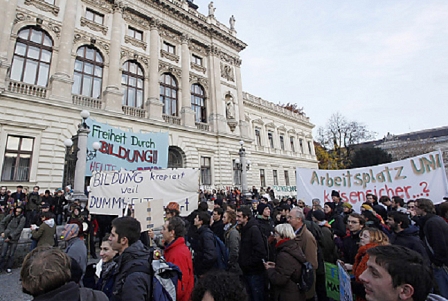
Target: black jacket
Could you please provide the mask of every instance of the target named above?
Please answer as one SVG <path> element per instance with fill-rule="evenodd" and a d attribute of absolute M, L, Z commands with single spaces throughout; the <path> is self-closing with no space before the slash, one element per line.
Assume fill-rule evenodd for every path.
<path fill-rule="evenodd" d="M 252 217 L 241 230 L 241 246 L 239 252 L 239 264 L 242 270 L 244 275 L 250 275 L 259 274 L 263 273 L 265 269 L 263 263 L 263 259 L 267 258 L 267 251 L 263 241 L 262 235 L 257 223 L 257 221 Z"/>
<path fill-rule="evenodd" d="M 114 259 L 117 263 L 115 274 L 115 282 L 113 290 L 113 301 L 145 301 L 149 299 L 148 296 L 151 292 L 152 278 L 153 273 L 150 264 L 150 257 L 152 255 L 149 249 L 139 240 L 125 249 L 121 255 Z"/>
<path fill-rule="evenodd" d="M 334 234 L 342 238 L 346 236 L 346 225 L 344 224 L 343 217 L 339 214 L 333 214 L 332 216 L 327 219 L 328 223 L 330 224 Z"/>
<path fill-rule="evenodd" d="M 355 257 L 358 251 L 360 238 L 359 236 L 361 231 L 360 231 L 356 233 L 351 232 L 349 236 L 346 236 L 343 240 L 343 250 L 342 248 L 343 256 L 343 261 L 346 263 L 353 264 L 355 260 Z"/>
<path fill-rule="evenodd" d="M 220 238 L 223 243 L 225 239 L 224 236 L 224 225 L 222 219 L 221 219 L 218 221 L 213 223 L 210 228 L 215 235 L 219 238 Z"/>
<path fill-rule="evenodd" d="M 32 300 L 37 301 L 58 301 L 62 300 L 67 301 L 77 301 L 81 300 L 81 294 L 83 294 L 83 300 L 88 301 L 108 301 L 107 296 L 102 292 L 86 288 L 81 288 L 74 282 L 70 282 L 56 289 L 44 294 L 37 296 Z"/>
<path fill-rule="evenodd" d="M 442 217 L 432 214 L 427 214 L 419 219 L 420 227 L 420 237 L 424 243 L 431 262 L 437 266 L 448 265 L 448 225 Z"/>
<path fill-rule="evenodd" d="M 194 253 L 193 268 L 195 275 L 202 275 L 206 273 L 213 268 L 217 260 L 217 255 L 214 238 L 214 234 L 207 225 L 202 225 L 197 231 L 197 238 L 193 241 L 192 246 Z"/>
<path fill-rule="evenodd" d="M 427 253 L 423 242 L 419 236 L 419 227 L 412 225 L 402 231 L 397 233 L 393 233 L 390 238 L 390 243 L 393 244 L 403 246 L 415 251 L 421 254 L 425 261 L 425 262 L 429 264 L 429 258 Z"/>

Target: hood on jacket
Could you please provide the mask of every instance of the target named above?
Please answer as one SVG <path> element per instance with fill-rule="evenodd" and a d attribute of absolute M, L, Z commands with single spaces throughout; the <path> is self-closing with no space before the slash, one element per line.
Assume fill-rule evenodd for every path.
<path fill-rule="evenodd" d="M 432 294 L 429 294 L 426 300 L 427 301 L 448 301 L 447 299 L 439 295 L 434 294 L 430 293 Z"/>
<path fill-rule="evenodd" d="M 281 244 L 277 247 L 278 252 L 285 252 L 289 254 L 294 258 L 300 262 L 303 263 L 307 261 L 305 256 L 302 250 L 297 242 L 293 239 L 286 241 Z"/>
<path fill-rule="evenodd" d="M 43 222 L 46 224 L 51 228 L 53 228 L 55 226 L 55 222 L 53 218 L 46 220 Z"/>

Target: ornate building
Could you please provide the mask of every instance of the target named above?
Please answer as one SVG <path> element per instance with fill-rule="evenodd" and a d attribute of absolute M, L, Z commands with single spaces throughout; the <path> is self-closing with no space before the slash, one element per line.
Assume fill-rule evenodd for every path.
<path fill-rule="evenodd" d="M 242 91 L 240 53 L 247 45 L 236 37 L 235 18 L 231 18 L 229 28 L 216 20 L 211 6 L 207 17 L 202 15 L 191 1 L 181 0 L 12 0 L 3 2 L 0 27 L 0 161 L 2 170 L 0 183 L 11 188 L 19 183 L 25 186 L 38 185 L 45 189 L 61 188 L 66 151 L 63 141 L 76 135 L 80 111 L 87 109 L 95 120 L 134 132 L 169 131 L 169 156 L 168 167 L 196 167 L 202 170 L 201 184 L 205 187 L 220 187 L 238 184 L 238 173 L 231 165 L 238 156 L 239 141 L 244 140 L 248 159 L 252 162 L 248 176 L 250 185 L 262 186 L 283 185 L 295 185 L 294 167 L 317 168 L 311 133 L 313 126 L 302 112 L 296 113 Z"/>

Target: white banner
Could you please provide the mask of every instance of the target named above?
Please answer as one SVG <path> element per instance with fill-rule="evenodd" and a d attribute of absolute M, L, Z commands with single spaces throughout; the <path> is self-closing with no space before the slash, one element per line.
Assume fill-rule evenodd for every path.
<path fill-rule="evenodd" d="M 163 199 L 163 205 L 167 206 L 169 202 L 177 202 L 180 206 L 181 215 L 187 215 L 197 208 L 198 199 L 199 175 L 199 169 L 184 169 L 149 170 L 143 171 L 139 170 L 133 171 L 122 170 L 118 171 L 94 173 L 91 178 L 90 185 L 91 191 L 89 195 L 89 201 L 88 208 L 90 212 L 94 214 L 117 215 L 121 216 L 125 207 L 129 204 L 141 203 L 149 201 L 153 199 Z"/>
<path fill-rule="evenodd" d="M 391 197 L 396 196 L 402 197 L 405 201 L 418 198 L 427 198 L 431 200 L 436 204 L 442 202 L 442 198 L 447 195 L 448 188 L 444 166 L 441 152 L 436 151 L 404 160 L 375 166 L 346 170 L 321 170 L 297 168 L 297 195 L 298 199 L 303 199 L 306 203 L 310 205 L 313 198 L 318 198 L 323 202 L 331 202 L 331 191 L 334 190 L 338 191 L 343 201 L 352 204 L 355 211 L 359 212 L 361 204 L 366 201 L 366 194 L 370 193 L 375 195 L 379 198 L 384 195 Z"/>

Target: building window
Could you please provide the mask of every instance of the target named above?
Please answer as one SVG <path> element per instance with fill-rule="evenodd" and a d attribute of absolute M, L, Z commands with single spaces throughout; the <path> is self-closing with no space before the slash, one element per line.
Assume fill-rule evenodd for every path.
<path fill-rule="evenodd" d="M 32 138 L 16 136 L 8 136 L 6 146 L 5 155 L 2 172 L 2 181 L 12 181 L 25 182 L 29 181 L 29 176 L 31 165 L 31 158 L 32 156 L 34 139 Z"/>
<path fill-rule="evenodd" d="M 280 136 L 280 146 L 283 151 L 285 149 L 284 142 L 284 136 Z"/>
<path fill-rule="evenodd" d="M 46 1 L 46 3 L 54 5 L 55 4 L 55 0 L 44 0 L 45 3 Z"/>
<path fill-rule="evenodd" d="M 273 179 L 274 185 L 278 185 L 278 175 L 277 170 L 273 170 Z"/>
<path fill-rule="evenodd" d="M 265 171 L 264 169 L 260 169 L 260 183 L 261 187 L 266 187 L 265 175 Z"/>
<path fill-rule="evenodd" d="M 307 142 L 308 146 L 309 154 L 312 155 L 312 149 L 311 142 L 309 141 Z"/>
<path fill-rule="evenodd" d="M 130 27 L 128 27 L 128 31 L 127 35 L 138 40 L 143 40 L 143 32 L 134 28 Z"/>
<path fill-rule="evenodd" d="M 209 157 L 201 157 L 201 184 L 204 185 L 211 185 L 211 158 Z"/>
<path fill-rule="evenodd" d="M 234 184 L 237 185 L 241 185 L 241 171 L 235 163 L 235 159 L 234 158 L 232 162 L 233 170 Z"/>
<path fill-rule="evenodd" d="M 21 82 L 46 87 L 48 83 L 49 73 L 52 54 L 52 50 L 53 42 L 49 35 L 41 29 L 33 27 L 29 27 L 20 31 L 17 38 L 12 63 L 10 70 L 10 79 Z"/>
<path fill-rule="evenodd" d="M 290 186 L 289 175 L 289 174 L 288 170 L 284 170 L 285 184 L 286 186 Z"/>
<path fill-rule="evenodd" d="M 294 138 L 292 135 L 290 138 L 290 143 L 291 151 L 294 152 L 295 152 Z"/>
<path fill-rule="evenodd" d="M 137 62 L 133 61 L 127 61 L 123 64 L 122 79 L 122 89 L 123 95 L 122 104 L 126 106 L 134 107 L 139 108 L 143 108 L 143 97 L 144 99 L 143 89 L 144 77 L 143 70 Z"/>
<path fill-rule="evenodd" d="M 269 144 L 271 148 L 274 148 L 273 134 L 272 132 L 268 132 L 268 138 Z"/>
<path fill-rule="evenodd" d="M 303 139 L 299 139 L 299 143 L 300 151 L 303 155 L 304 152 L 303 147 Z"/>
<path fill-rule="evenodd" d="M 175 54 L 175 48 L 177 48 L 173 45 L 166 42 L 163 42 L 162 49 L 167 52 L 170 53 Z"/>
<path fill-rule="evenodd" d="M 255 129 L 255 132 L 256 142 L 258 146 L 261 146 L 261 136 L 260 131 L 259 129 Z"/>
<path fill-rule="evenodd" d="M 76 95 L 81 95 L 94 98 L 101 98 L 103 69 L 104 65 L 103 58 L 98 50 L 89 46 L 82 46 L 77 51 L 77 56 L 75 61 L 74 78 L 74 82 L 72 88 L 72 93 Z"/>
<path fill-rule="evenodd" d="M 178 116 L 177 107 L 177 95 L 178 89 L 176 79 L 170 74 L 165 74 L 161 75 L 160 82 L 160 99 L 164 105 L 163 109 L 163 113 L 167 115 L 174 116 Z"/>
<path fill-rule="evenodd" d="M 192 108 L 195 113 L 195 118 L 196 122 L 201 122 L 205 123 L 206 121 L 206 113 L 205 100 L 205 96 L 204 89 L 198 84 L 193 84 L 191 87 L 191 104 Z"/>
<path fill-rule="evenodd" d="M 86 19 L 99 24 L 103 24 L 104 20 L 104 15 L 99 13 L 95 11 L 90 9 L 86 9 L 85 19 L 86 17 Z"/>
<path fill-rule="evenodd" d="M 192 57 L 192 62 L 195 64 L 202 66 L 203 62 L 202 64 L 202 58 L 193 54 Z"/>

